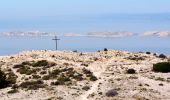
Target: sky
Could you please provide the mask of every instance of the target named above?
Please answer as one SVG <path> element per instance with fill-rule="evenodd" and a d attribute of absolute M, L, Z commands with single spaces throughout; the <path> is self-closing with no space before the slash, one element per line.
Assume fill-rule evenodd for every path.
<path fill-rule="evenodd" d="M 168 13 L 170 12 L 170 8 L 169 3 L 170 5 L 170 0 L 1 0 L 0 3 L 0 18 L 4 18 L 21 17 L 32 17 L 49 16 L 68 15 L 75 15 L 101 14 L 105 14 L 124 13 Z"/>
<path fill-rule="evenodd" d="M 80 33 L 84 32 L 107 31 L 128 31 L 133 32 L 156 31 L 169 31 L 170 29 L 170 0 L 0 0 L 0 32 L 9 31 L 32 31 L 36 30 L 41 31 L 50 32 L 69 33 L 76 32 Z"/>

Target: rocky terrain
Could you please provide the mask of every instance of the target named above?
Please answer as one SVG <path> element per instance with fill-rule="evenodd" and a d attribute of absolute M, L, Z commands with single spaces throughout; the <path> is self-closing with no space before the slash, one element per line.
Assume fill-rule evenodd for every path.
<path fill-rule="evenodd" d="M 170 59 L 166 56 L 148 52 L 146 53 L 140 52 L 134 53 L 123 51 L 109 50 L 105 49 L 104 51 L 100 51 L 91 53 L 85 53 L 74 51 L 48 51 L 44 50 L 38 51 L 27 51 L 16 54 L 16 55 L 0 57 L 0 96 L 0 100 L 170 100 L 170 73 L 166 73 L 156 72 L 153 71 L 153 64 L 161 62 L 168 62 Z"/>

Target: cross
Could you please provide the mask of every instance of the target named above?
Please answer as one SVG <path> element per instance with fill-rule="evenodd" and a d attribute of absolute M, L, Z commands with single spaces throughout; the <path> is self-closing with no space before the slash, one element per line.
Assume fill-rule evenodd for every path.
<path fill-rule="evenodd" d="M 56 51 L 57 49 L 57 43 L 58 45 L 57 41 L 61 39 L 56 38 L 58 37 L 56 35 L 54 39 L 51 39 L 57 42 L 56 43 Z"/>

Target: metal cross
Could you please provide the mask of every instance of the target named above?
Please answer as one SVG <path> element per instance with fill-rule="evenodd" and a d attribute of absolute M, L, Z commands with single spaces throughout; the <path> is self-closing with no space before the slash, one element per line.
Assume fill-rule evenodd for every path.
<path fill-rule="evenodd" d="M 58 40 L 61 40 L 57 38 L 57 37 L 56 35 L 54 39 L 51 39 L 57 42 L 56 43 L 56 51 L 58 48 L 57 49 L 58 44 Z"/>

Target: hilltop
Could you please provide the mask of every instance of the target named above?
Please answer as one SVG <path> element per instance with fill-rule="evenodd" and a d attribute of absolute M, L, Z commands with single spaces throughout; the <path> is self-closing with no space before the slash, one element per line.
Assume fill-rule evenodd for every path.
<path fill-rule="evenodd" d="M 161 62 L 165 62 L 169 61 L 169 58 L 164 56 L 148 52 L 147 53 L 139 52 L 129 52 L 125 51 L 109 50 L 105 49 L 104 51 L 93 52 L 89 52 L 65 51 L 50 51 L 45 50 L 33 51 L 27 51 L 16 54 L 16 55 L 0 57 L 0 67 L 2 72 L 0 74 L 5 81 L 7 85 L 1 85 L 0 96 L 2 100 L 15 100 L 13 99 L 22 100 L 69 100 L 114 100 L 112 99 L 120 100 L 124 99 L 129 100 L 138 100 L 153 99 L 157 100 L 164 99 L 170 99 L 170 73 L 162 73 L 153 71 L 153 64 Z"/>

